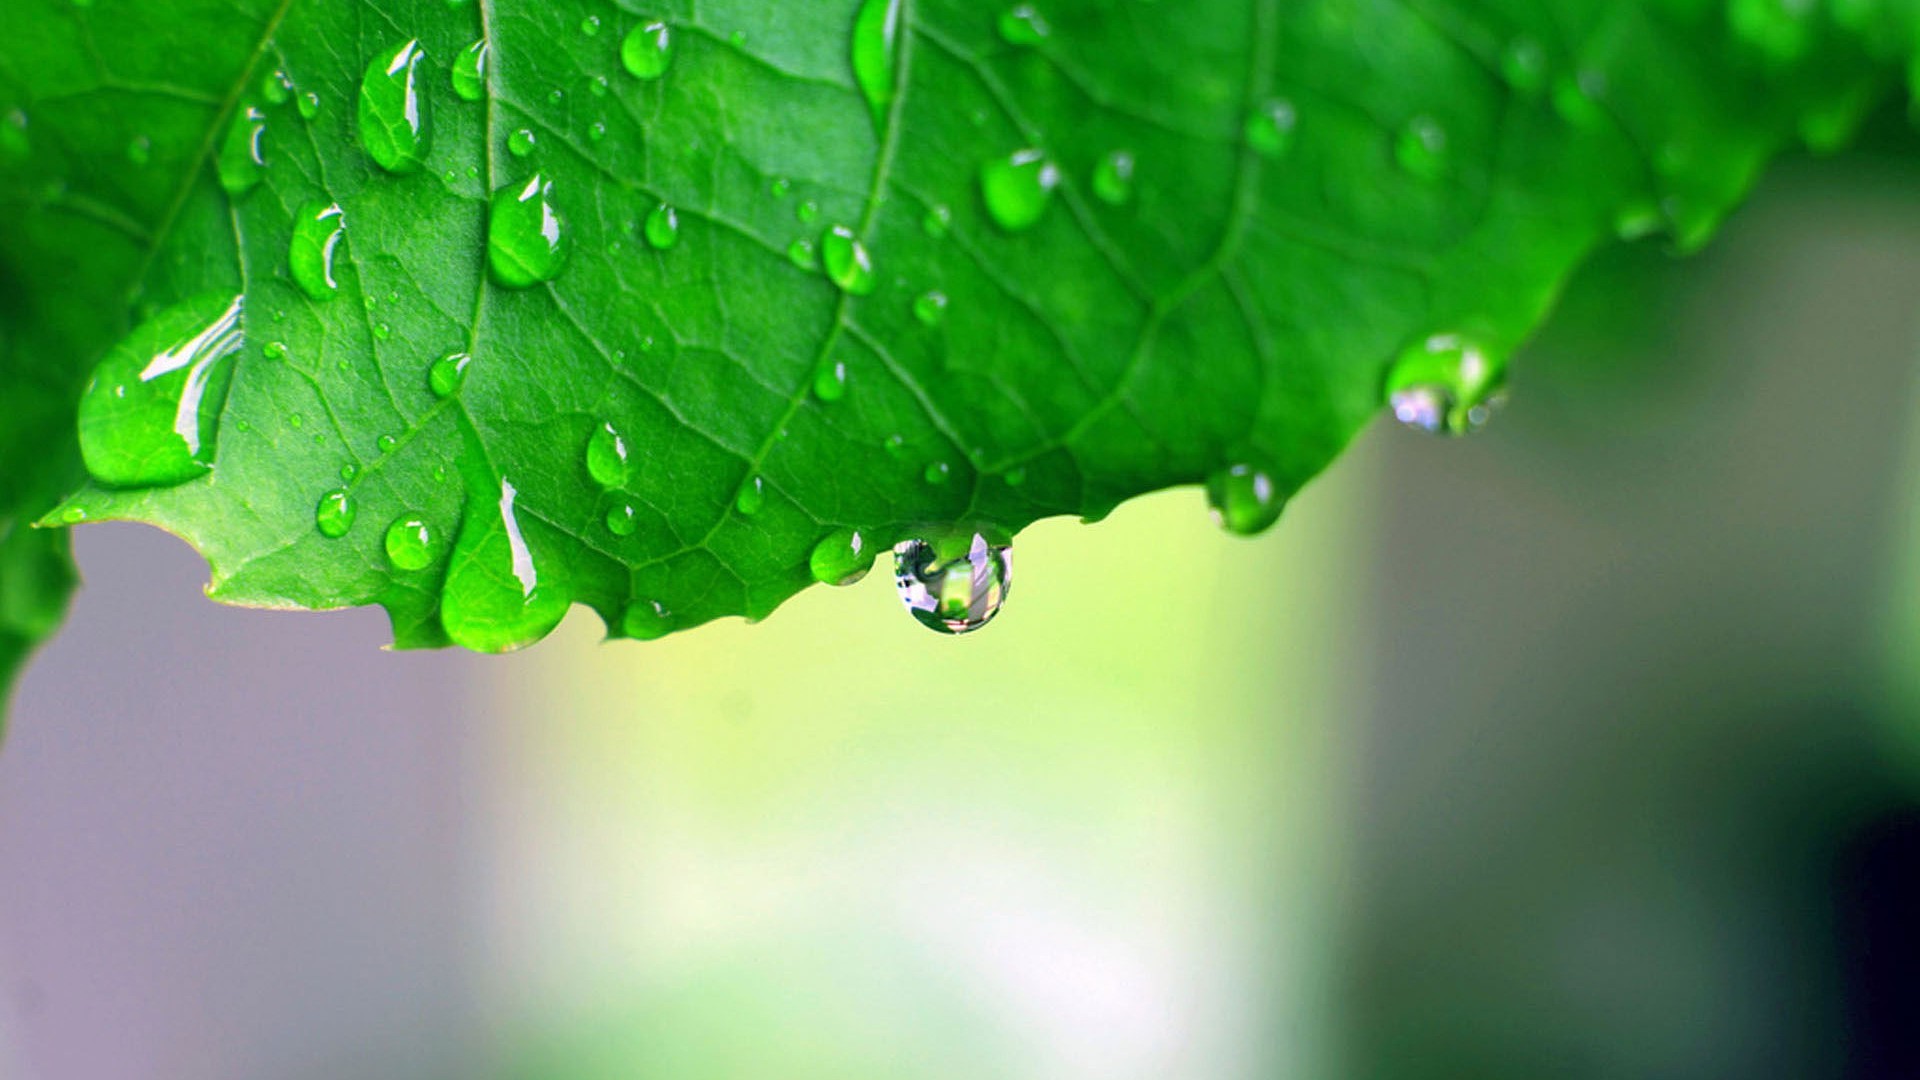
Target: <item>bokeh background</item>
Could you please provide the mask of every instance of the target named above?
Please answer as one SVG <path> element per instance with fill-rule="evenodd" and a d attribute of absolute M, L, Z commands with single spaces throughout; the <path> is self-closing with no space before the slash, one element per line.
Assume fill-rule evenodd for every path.
<path fill-rule="evenodd" d="M 218 608 L 198 595 L 205 566 L 177 540 L 129 526 L 86 527 L 77 542 L 87 582 L 64 632 L 27 671 L 0 764 L 0 1079 L 9 1080 L 944 1078 L 1765 1078 L 1920 1077 L 1920 329 L 1920 161 L 1876 146 L 1834 160 L 1785 162 L 1704 256 L 1676 263 L 1653 241 L 1606 251 L 1516 367 L 1514 403 L 1483 438 L 1439 443 L 1379 423 L 1260 540 L 1221 536 L 1194 490 L 1142 498 L 1097 526 L 1044 522 L 1019 538 L 1013 599 L 993 628 L 962 641 L 926 634 L 897 608 L 885 568 L 851 590 L 811 590 L 760 626 L 725 624 L 651 645 L 604 645 L 583 613 L 542 646 L 508 659 L 386 653 L 377 612 L 289 616 Z"/>

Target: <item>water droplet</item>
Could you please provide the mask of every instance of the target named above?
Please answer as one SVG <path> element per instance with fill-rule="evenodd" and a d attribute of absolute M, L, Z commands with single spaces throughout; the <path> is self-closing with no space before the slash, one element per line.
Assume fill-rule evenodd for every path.
<path fill-rule="evenodd" d="M 437 538 L 428 524 L 419 516 L 405 516 L 391 523 L 384 537 L 384 548 L 392 565 L 401 571 L 417 571 L 425 568 L 433 562 Z"/>
<path fill-rule="evenodd" d="M 847 371 L 844 362 L 832 361 L 822 363 L 815 371 L 813 381 L 813 390 L 816 397 L 823 402 L 832 403 L 841 400 L 845 395 L 847 383 Z"/>
<path fill-rule="evenodd" d="M 776 199 L 785 199 L 791 192 L 791 182 L 785 178 L 776 178 L 769 184 L 769 192 Z"/>
<path fill-rule="evenodd" d="M 457 55 L 450 70 L 450 81 L 453 89 L 462 100 L 471 102 L 480 100 L 485 96 L 491 51 L 490 42 L 485 39 L 475 41 Z"/>
<path fill-rule="evenodd" d="M 897 90 L 896 68 L 898 52 L 901 0 L 865 0 L 854 22 L 851 49 L 852 65 L 856 80 L 869 105 L 876 127 L 883 130 Z"/>
<path fill-rule="evenodd" d="M 751 517 L 755 515 L 763 508 L 765 502 L 764 481 L 759 475 L 752 475 L 743 483 L 736 495 L 734 506 L 736 511 L 742 516 Z"/>
<path fill-rule="evenodd" d="M 1563 76 L 1552 82 L 1551 99 L 1556 112 L 1567 122 L 1579 128 L 1592 129 L 1603 126 L 1608 120 L 1607 113 L 1598 100 L 1605 88 L 1604 76 L 1592 71 L 1582 73 L 1579 77 Z"/>
<path fill-rule="evenodd" d="M 262 77 L 261 94 L 268 103 L 275 105 L 284 104 L 292 95 L 295 86 L 289 75 L 284 70 L 276 70 L 267 73 Z"/>
<path fill-rule="evenodd" d="M 1396 362 L 1387 382 L 1387 398 L 1397 419 L 1406 426 L 1434 434 L 1467 434 L 1481 429 L 1505 399 L 1505 365 L 1490 358 L 1481 347 L 1457 334 L 1438 334 L 1406 350 Z"/>
<path fill-rule="evenodd" d="M 605 137 L 607 133 L 607 128 L 604 122 L 596 121 L 589 126 L 588 133 L 589 140 L 596 143 L 602 141 Z"/>
<path fill-rule="evenodd" d="M 1031 228 L 1040 221 L 1050 203 L 1059 179 L 1058 168 L 1041 150 L 1023 149 L 1004 158 L 992 160 L 982 167 L 980 174 L 981 189 L 987 210 L 999 226 L 1009 232 L 1020 232 Z"/>
<path fill-rule="evenodd" d="M 1019 487 L 1024 485 L 1027 479 L 1027 470 L 1025 466 L 1015 466 L 1006 470 L 1001 479 L 1010 487 Z"/>
<path fill-rule="evenodd" d="M 359 473 L 359 467 L 351 461 L 343 464 L 339 470 L 339 475 L 344 483 L 352 483 Z"/>
<path fill-rule="evenodd" d="M 127 156 L 130 162 L 137 166 L 145 166 L 151 161 L 151 141 L 146 135 L 137 135 L 129 141 L 126 150 Z"/>
<path fill-rule="evenodd" d="M 929 208 L 922 221 L 923 232 L 931 239 L 944 239 L 949 232 L 952 218 L 951 210 L 946 205 L 936 205 Z"/>
<path fill-rule="evenodd" d="M 809 564 L 812 577 L 819 583 L 837 586 L 852 585 L 863 579 L 871 568 L 875 555 L 860 531 L 842 528 L 820 540 L 810 553 Z"/>
<path fill-rule="evenodd" d="M 668 68 L 672 55 L 671 32 L 666 23 L 655 21 L 636 26 L 624 38 L 621 50 L 622 64 L 631 75 L 644 80 L 659 79 Z"/>
<path fill-rule="evenodd" d="M 497 508 L 491 512 L 470 505 L 454 547 L 442 595 L 441 613 L 448 635 L 457 644 L 479 652 L 506 652 L 529 645 L 548 635 L 564 618 L 573 596 L 564 561 L 550 557 L 548 527 L 533 518 L 522 521 L 515 485 L 504 479 L 500 481 Z"/>
<path fill-rule="evenodd" d="M 1211 475 L 1206 482 L 1207 496 L 1216 522 L 1234 535 L 1251 536 L 1263 532 L 1278 520 L 1285 503 L 1268 471 L 1252 464 L 1236 463 Z"/>
<path fill-rule="evenodd" d="M 490 267 L 498 283 L 517 289 L 553 280 L 563 267 L 571 244 L 567 228 L 552 199 L 552 184 L 536 172 L 522 188 L 503 188 L 493 196 L 489 223 L 488 250 Z"/>
<path fill-rule="evenodd" d="M 632 536 L 638 529 L 637 512 L 634 506 L 628 503 L 621 503 L 608 508 L 604 520 L 605 526 L 610 533 L 621 538 Z"/>
<path fill-rule="evenodd" d="M 309 91 L 300 94 L 297 100 L 296 106 L 299 116 L 304 120 L 310 121 L 316 118 L 320 110 L 320 98 L 317 92 Z"/>
<path fill-rule="evenodd" d="M 284 360 L 289 354 L 288 347 L 281 341 L 272 341 L 263 346 L 262 354 L 265 359 L 275 361 Z"/>
<path fill-rule="evenodd" d="M 428 366 L 428 387 L 436 398 L 444 399 L 452 397 L 460 391 L 465 379 L 468 366 L 473 358 L 465 352 L 455 351 L 442 356 Z"/>
<path fill-rule="evenodd" d="M 390 324 L 382 322 L 377 324 L 373 327 L 372 334 L 375 340 L 383 342 L 389 340 L 392 335 L 392 330 Z"/>
<path fill-rule="evenodd" d="M 728 39 L 731 45 L 737 48 L 744 46 L 747 40 L 747 35 L 744 30 L 736 29 L 729 34 Z"/>
<path fill-rule="evenodd" d="M 598 16 L 590 15 L 583 19 L 580 25 L 580 30 L 586 37 L 597 37 L 601 29 L 601 21 Z"/>
<path fill-rule="evenodd" d="M 507 144 L 508 150 L 514 157 L 523 158 L 532 153 L 536 146 L 537 138 L 533 131 L 523 128 L 514 132 L 509 136 Z"/>
<path fill-rule="evenodd" d="M 1397 138 L 1395 149 L 1396 158 L 1401 167 L 1410 174 L 1424 180 L 1436 180 L 1445 174 L 1447 163 L 1448 139 L 1444 128 L 1432 118 L 1422 115 L 1411 119 Z"/>
<path fill-rule="evenodd" d="M 613 489 L 625 486 L 630 477 L 629 449 L 622 433 L 610 422 L 603 422 L 596 427 L 587 444 L 585 460 L 589 474 L 602 488 Z"/>
<path fill-rule="evenodd" d="M 362 144 L 377 165 L 397 175 L 415 172 L 423 166 L 430 143 L 429 98 L 418 91 L 417 76 L 425 55 L 416 39 L 377 56 L 368 66 L 363 77 L 358 104 L 358 127 Z"/>
<path fill-rule="evenodd" d="M 1051 35 L 1051 26 L 1032 4 L 1018 4 L 1003 11 L 997 21 L 998 32 L 1004 41 L 1017 46 L 1035 46 L 1043 43 Z"/>
<path fill-rule="evenodd" d="M 974 534 L 966 550 L 948 555 L 924 540 L 911 540 L 895 546 L 896 584 L 901 601 L 918 621 L 939 633 L 962 634 L 982 628 L 998 614 L 1011 588 L 1010 546 L 990 544 L 983 535 Z"/>
<path fill-rule="evenodd" d="M 298 430 L 304 426 L 304 416 L 296 411 L 288 415 L 287 422 L 290 428 Z"/>
<path fill-rule="evenodd" d="M 216 171 L 222 187 L 232 196 L 240 196 L 252 190 L 262 180 L 265 164 L 264 153 L 265 113 L 256 106 L 242 106 L 236 113 L 228 128 L 216 161 Z"/>
<path fill-rule="evenodd" d="M 675 619 L 671 612 L 656 600 L 638 600 L 628 606 L 622 618 L 621 631 L 628 638 L 644 641 L 656 640 L 669 634 L 675 627 Z"/>
<path fill-rule="evenodd" d="M 90 474 L 102 484 L 143 488 L 179 484 L 209 471 L 213 462 L 219 420 L 231 378 L 231 365 L 224 361 L 242 347 L 242 298 L 209 293 L 158 312 L 112 348 L 99 364 L 79 404 L 78 425 L 82 455 Z"/>
<path fill-rule="evenodd" d="M 883 446 L 887 453 L 896 458 L 903 458 L 906 454 L 907 446 L 903 435 L 896 433 L 888 436 L 883 442 Z"/>
<path fill-rule="evenodd" d="M 60 512 L 60 521 L 65 524 L 72 525 L 85 521 L 87 516 L 85 510 L 79 507 L 67 507 Z"/>
<path fill-rule="evenodd" d="M 1128 202 L 1132 195 L 1135 161 L 1132 153 L 1125 150 L 1115 150 L 1104 156 L 1095 167 L 1091 187 L 1095 196 L 1109 205 L 1120 206 Z"/>
<path fill-rule="evenodd" d="M 924 293 L 914 301 L 913 310 L 916 319 L 927 327 L 937 326 L 944 318 L 948 303 L 948 299 L 944 293 L 936 290 Z"/>
<path fill-rule="evenodd" d="M 1283 98 L 1274 98 L 1261 103 L 1248 116 L 1243 127 L 1243 137 L 1248 146 L 1261 156 L 1275 158 L 1282 156 L 1290 145 L 1297 118 L 1295 107 L 1291 101 Z"/>
<path fill-rule="evenodd" d="M 804 200 L 796 205 L 795 212 L 796 220 L 804 224 L 810 224 L 818 218 L 819 210 L 818 204 L 811 200 Z"/>
<path fill-rule="evenodd" d="M 643 229 L 644 236 L 650 246 L 659 251 L 671 250 L 679 241 L 679 225 L 676 210 L 669 205 L 661 204 L 651 211 L 645 221 Z"/>
<path fill-rule="evenodd" d="M 334 260 L 337 247 L 345 232 L 345 217 L 338 203 L 328 204 L 315 200 L 305 204 L 295 219 L 289 250 L 289 266 L 295 282 L 307 296 L 316 301 L 331 300 L 339 289 L 334 274 Z"/>
<path fill-rule="evenodd" d="M 334 489 L 323 494 L 316 505 L 315 514 L 315 523 L 318 530 L 323 536 L 332 539 L 342 538 L 350 531 L 357 515 L 358 506 L 348 491 L 344 489 Z"/>
<path fill-rule="evenodd" d="M 944 485 L 949 481 L 951 473 L 951 465 L 945 461 L 936 461 L 927 465 L 923 471 L 923 477 L 926 483 L 937 486 Z"/>
<path fill-rule="evenodd" d="M 824 235 L 821 242 L 821 256 L 828 278 L 848 294 L 859 296 L 871 295 L 877 284 L 870 256 L 866 248 L 850 228 L 836 225 Z"/>
<path fill-rule="evenodd" d="M 1523 35 L 1512 40 L 1503 53 L 1501 63 L 1502 76 L 1509 87 L 1519 94 L 1530 97 L 1538 94 L 1545 87 L 1548 65 L 1547 53 L 1540 42 L 1531 37 Z"/>

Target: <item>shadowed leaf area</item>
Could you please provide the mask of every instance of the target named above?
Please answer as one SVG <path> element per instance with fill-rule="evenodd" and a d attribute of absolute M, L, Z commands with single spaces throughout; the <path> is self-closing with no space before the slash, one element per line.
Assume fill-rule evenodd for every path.
<path fill-rule="evenodd" d="M 1403 420 L 1444 432 L 1475 428 L 1498 397 L 1507 360 L 1584 255 L 1617 237 L 1664 233 L 1680 251 L 1704 242 L 1771 154 L 1798 145 L 1831 150 L 1900 86 L 1920 25 L 1911 0 L 1566 0 L 1060 0 L 998 9 L 964 0 L 678 3 L 16 0 L 0 50 L 0 419 L 0 655 L 7 664 L 55 621 L 70 578 L 57 524 L 129 518 L 177 532 L 208 557 L 216 600 L 276 607 L 384 606 L 400 645 L 509 649 L 540 639 L 577 602 L 596 608 L 616 636 L 651 637 L 729 615 L 761 617 L 814 580 L 847 581 L 887 546 L 912 539 L 963 553 L 975 532 L 1001 541 L 1038 517 L 1104 514 L 1130 495 L 1203 483 L 1228 531 L 1256 533 L 1388 403 Z"/>

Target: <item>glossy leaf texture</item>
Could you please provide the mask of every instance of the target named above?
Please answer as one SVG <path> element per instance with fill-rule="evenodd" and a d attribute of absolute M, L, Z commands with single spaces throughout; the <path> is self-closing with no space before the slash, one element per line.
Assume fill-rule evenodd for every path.
<path fill-rule="evenodd" d="M 73 419 L 96 362 L 92 395 L 133 394 L 101 415 L 155 418 L 145 447 L 136 422 L 82 431 L 132 468 L 83 486 L 44 523 L 127 518 L 173 530 L 208 556 L 216 600 L 280 608 L 384 605 L 400 645 L 508 649 L 539 639 L 575 602 L 593 606 L 616 635 L 650 637 L 724 616 L 763 617 L 829 566 L 835 580 L 858 576 L 839 549 L 1012 532 L 1047 515 L 1101 516 L 1135 493 L 1208 480 L 1227 528 L 1257 532 L 1396 394 L 1455 429 L 1481 415 L 1446 394 L 1490 388 L 1576 263 L 1599 244 L 1659 231 L 1684 251 L 1705 241 L 1771 155 L 1799 144 L 1832 149 L 1897 89 L 1916 40 L 1915 0 L 1062 0 L 997 8 L 965 0 L 714 0 L 612 5 L 594 0 L 146 0 L 16 0 L 0 50 L 0 255 L 5 271 L 7 471 L 0 522 L 43 513 L 77 472 Z M 246 341 L 231 355 L 184 331 L 238 296 Z"/>

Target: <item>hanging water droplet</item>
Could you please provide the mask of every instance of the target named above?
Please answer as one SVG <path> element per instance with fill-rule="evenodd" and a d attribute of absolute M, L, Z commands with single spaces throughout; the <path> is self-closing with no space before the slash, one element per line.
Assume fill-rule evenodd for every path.
<path fill-rule="evenodd" d="M 1114 206 L 1125 205 L 1132 197 L 1135 161 L 1132 153 L 1125 150 L 1115 150 L 1102 157 L 1096 166 L 1091 185 L 1094 195 L 1102 201 Z"/>
<path fill-rule="evenodd" d="M 648 600 L 637 600 L 628 606 L 622 617 L 621 628 L 623 635 L 634 640 L 651 641 L 664 637 L 674 629 L 675 619 L 672 613 L 658 601 Z"/>
<path fill-rule="evenodd" d="M 1004 41 L 1017 46 L 1035 46 L 1044 42 L 1051 34 L 1051 27 L 1042 15 L 1030 4 L 1021 3 L 1004 10 L 997 20 L 998 32 Z"/>
<path fill-rule="evenodd" d="M 276 105 L 283 104 L 292 96 L 294 84 L 289 75 L 283 70 L 274 70 L 263 75 L 261 85 L 261 96 L 270 104 Z"/>
<path fill-rule="evenodd" d="M 344 537 L 350 531 L 357 516 L 358 506 L 348 491 L 344 489 L 334 489 L 323 494 L 316 504 L 315 515 L 316 528 L 325 538 L 336 539 Z"/>
<path fill-rule="evenodd" d="M 1271 527 L 1280 516 L 1286 502 L 1266 469 L 1251 464 L 1235 463 L 1211 475 L 1206 482 L 1207 497 L 1216 523 L 1237 536 L 1253 536 Z"/>
<path fill-rule="evenodd" d="M 546 636 L 564 618 L 573 596 L 564 560 L 551 557 L 552 541 L 548 525 L 522 514 L 517 505 L 518 491 L 510 481 L 502 479 L 496 506 L 484 508 L 470 504 L 455 544 L 442 593 L 441 612 L 448 635 L 457 644 L 479 652 L 505 652 L 524 647 Z"/>
<path fill-rule="evenodd" d="M 604 523 L 608 531 L 615 536 L 624 538 L 634 535 L 638 526 L 636 508 L 629 503 L 623 502 L 610 507 L 605 514 Z"/>
<path fill-rule="evenodd" d="M 1295 107 L 1291 101 L 1283 98 L 1273 98 L 1261 103 L 1248 115 L 1243 128 L 1243 137 L 1248 146 L 1262 156 L 1274 159 L 1282 156 L 1290 146 L 1297 119 Z"/>
<path fill-rule="evenodd" d="M 865 0 L 854 21 L 851 45 L 851 60 L 856 81 L 868 103 L 876 128 L 884 130 L 887 117 L 896 93 L 896 69 L 901 0 Z"/>
<path fill-rule="evenodd" d="M 938 204 L 929 208 L 922 221 L 923 232 L 931 239 L 944 239 L 950 230 L 952 215 L 951 211 L 947 206 Z"/>
<path fill-rule="evenodd" d="M 180 484 L 211 470 L 219 422 L 231 377 L 231 365 L 224 361 L 242 347 L 242 297 L 207 294 L 160 311 L 113 347 L 99 364 L 78 405 L 78 427 L 82 456 L 90 474 L 101 483 L 114 486 L 145 487 Z"/>
<path fill-rule="evenodd" d="M 861 532 L 850 529 L 839 529 L 818 542 L 810 554 L 809 567 L 814 580 L 823 584 L 842 586 L 855 584 L 867 575 L 875 559 L 875 552 L 870 548 Z"/>
<path fill-rule="evenodd" d="M 1457 334 L 1438 334 L 1406 350 L 1396 362 L 1387 382 L 1387 398 L 1397 419 L 1406 426 L 1433 434 L 1469 434 L 1482 428 L 1505 399 L 1505 365 L 1492 359 L 1479 345 Z"/>
<path fill-rule="evenodd" d="M 1511 89 L 1524 96 L 1534 97 L 1544 88 L 1547 76 L 1548 62 L 1546 51 L 1539 41 L 1529 36 L 1521 35 L 1511 41 L 1503 53 L 1501 63 L 1502 77 Z"/>
<path fill-rule="evenodd" d="M 334 260 L 337 247 L 345 232 L 345 221 L 342 209 L 337 203 L 328 204 L 315 200 L 304 204 L 295 219 L 289 250 L 289 266 L 295 282 L 307 296 L 316 301 L 330 300 L 337 294 L 338 288 L 334 272 Z"/>
<path fill-rule="evenodd" d="M 634 27 L 623 40 L 621 51 L 622 64 L 631 75 L 644 80 L 654 80 L 664 75 L 672 56 L 671 30 L 665 22 L 653 21 Z"/>
<path fill-rule="evenodd" d="M 914 315 L 919 322 L 928 327 L 937 326 L 944 318 L 948 303 L 947 295 L 937 290 L 924 293 L 915 300 L 913 306 Z"/>
<path fill-rule="evenodd" d="M 433 562 L 437 538 L 428 524 L 419 516 L 405 516 L 391 523 L 384 537 L 384 546 L 389 560 L 395 568 L 404 571 L 417 571 L 425 568 Z"/>
<path fill-rule="evenodd" d="M 832 403 L 840 400 L 845 396 L 847 381 L 847 372 L 844 362 L 832 361 L 822 363 L 815 371 L 813 381 L 813 390 L 816 397 L 823 402 Z"/>
<path fill-rule="evenodd" d="M 466 101 L 478 101 L 485 97 L 491 50 L 490 42 L 484 38 L 473 42 L 457 55 L 450 70 L 450 82 L 457 96 Z"/>
<path fill-rule="evenodd" d="M 310 121 L 316 118 L 320 110 L 320 98 L 317 92 L 309 91 L 300 94 L 297 99 L 296 106 L 298 114 L 303 120 Z"/>
<path fill-rule="evenodd" d="M 418 171 L 424 164 L 430 143 L 429 98 L 419 92 L 417 72 L 426 57 L 418 41 L 414 39 L 377 56 L 364 72 L 358 103 L 358 127 L 362 144 L 378 166 L 397 175 Z"/>
<path fill-rule="evenodd" d="M 812 243 L 803 238 L 794 240 L 788 247 L 787 252 L 790 262 L 801 270 L 812 271 L 818 269 L 818 260 L 816 252 Z"/>
<path fill-rule="evenodd" d="M 763 508 L 765 502 L 764 481 L 759 475 L 752 475 L 743 483 L 736 495 L 734 506 L 736 511 L 742 516 L 753 517 Z"/>
<path fill-rule="evenodd" d="M 522 288 L 553 280 L 563 267 L 571 245 L 567 228 L 552 199 L 552 184 L 536 172 L 522 188 L 503 188 L 493 196 L 489 224 L 488 244 L 489 264 L 498 283 L 511 288 Z"/>
<path fill-rule="evenodd" d="M 596 427 L 588 442 L 585 457 L 588 473 L 602 488 L 613 489 L 625 486 L 630 478 L 629 450 L 624 437 L 611 422 L 603 422 Z"/>
<path fill-rule="evenodd" d="M 828 278 L 847 293 L 858 296 L 870 295 L 876 287 L 877 281 L 868 251 L 850 227 L 836 225 L 824 235 L 821 242 L 821 256 Z"/>
<path fill-rule="evenodd" d="M 659 251 L 671 250 L 679 241 L 679 226 L 676 209 L 668 205 L 660 204 L 651 211 L 645 221 L 643 229 L 644 236 L 650 246 Z"/>
<path fill-rule="evenodd" d="M 533 131 L 524 128 L 515 131 L 509 136 L 507 145 L 509 151 L 514 157 L 523 158 L 532 153 L 536 146 L 537 138 Z"/>
<path fill-rule="evenodd" d="M 1402 168 L 1410 174 L 1424 180 L 1437 180 L 1446 173 L 1448 140 L 1445 130 L 1432 118 L 1424 115 L 1413 118 L 1402 130 L 1395 144 L 1396 159 Z"/>
<path fill-rule="evenodd" d="M 266 117 L 262 110 L 254 106 L 242 106 L 236 113 L 228 128 L 216 161 L 216 170 L 220 183 L 229 195 L 237 197 L 251 191 L 262 179 L 265 167 L 264 144 Z"/>
<path fill-rule="evenodd" d="M 1039 222 L 1050 203 L 1059 179 L 1059 169 L 1041 150 L 1023 149 L 1006 157 L 989 161 L 980 171 L 981 190 L 987 210 L 999 226 L 1009 232 L 1023 232 Z"/>
<path fill-rule="evenodd" d="M 1011 587 L 1010 545 L 991 545 L 983 535 L 975 534 L 964 551 L 948 553 L 923 540 L 911 540 L 895 546 L 896 584 L 901 601 L 918 621 L 939 633 L 964 634 L 986 625 L 999 613 Z"/>

